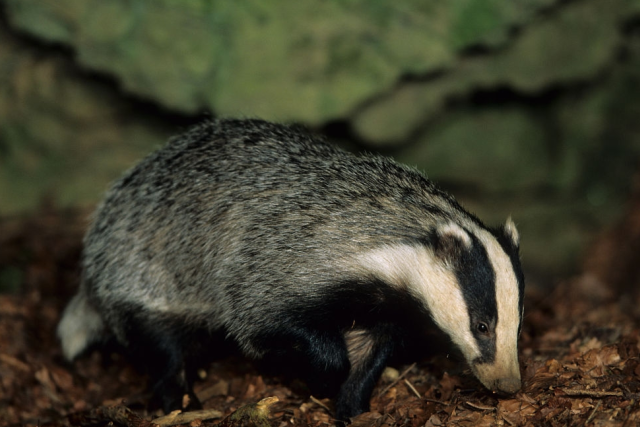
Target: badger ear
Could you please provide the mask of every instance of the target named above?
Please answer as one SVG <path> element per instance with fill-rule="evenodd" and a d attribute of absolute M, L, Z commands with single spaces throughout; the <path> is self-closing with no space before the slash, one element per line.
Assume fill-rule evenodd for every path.
<path fill-rule="evenodd" d="M 506 237 L 510 239 L 513 243 L 515 247 L 519 247 L 519 234 L 515 224 L 512 219 L 510 215 L 507 219 L 505 224 L 503 228 L 503 231 Z"/>
<path fill-rule="evenodd" d="M 446 222 L 437 225 L 435 231 L 435 253 L 438 257 L 446 262 L 455 264 L 460 258 L 460 255 L 465 251 L 471 249 L 472 245 L 472 241 L 467 231 L 457 224 L 452 222 Z"/>

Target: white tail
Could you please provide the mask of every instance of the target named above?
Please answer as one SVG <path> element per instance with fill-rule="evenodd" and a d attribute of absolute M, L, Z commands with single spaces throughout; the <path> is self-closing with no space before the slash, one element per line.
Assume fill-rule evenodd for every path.
<path fill-rule="evenodd" d="M 80 291 L 70 302 L 66 308 L 57 329 L 57 334 L 61 342 L 64 355 L 68 360 L 72 360 L 85 350 L 90 344 L 100 339 L 104 331 L 104 323 L 98 312 L 91 306 L 85 296 L 84 292 Z"/>

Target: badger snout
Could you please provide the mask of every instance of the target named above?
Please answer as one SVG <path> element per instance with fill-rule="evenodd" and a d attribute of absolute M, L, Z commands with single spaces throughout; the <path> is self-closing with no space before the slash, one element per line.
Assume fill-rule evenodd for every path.
<path fill-rule="evenodd" d="M 512 395 L 521 389 L 521 378 L 517 363 L 513 363 L 509 367 L 505 369 L 504 365 L 498 364 L 476 364 L 472 369 L 482 384 L 489 390 L 502 395 Z"/>
<path fill-rule="evenodd" d="M 521 386 L 521 382 L 520 378 L 510 377 L 505 378 L 501 378 L 496 381 L 496 390 L 498 393 L 513 394 L 520 390 Z"/>

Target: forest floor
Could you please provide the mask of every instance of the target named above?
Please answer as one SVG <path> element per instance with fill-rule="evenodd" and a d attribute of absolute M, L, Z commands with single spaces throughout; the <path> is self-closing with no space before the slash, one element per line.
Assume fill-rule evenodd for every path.
<path fill-rule="evenodd" d="M 387 369 L 374 391 L 370 412 L 354 418 L 352 426 L 578 426 L 640 426 L 640 307 L 637 289 L 640 264 L 636 261 L 640 248 L 640 203 L 634 203 L 619 226 L 601 236 L 587 256 L 581 273 L 555 286 L 553 292 L 542 295 L 528 292 L 523 329 L 520 340 L 520 360 L 524 388 L 513 397 L 502 399 L 480 388 L 464 365 L 441 355 L 409 365 Z M 73 425 L 149 425 L 160 413 L 146 413 L 146 377 L 136 372 L 126 360 L 116 352 L 95 351 L 71 365 L 64 362 L 54 331 L 61 311 L 78 284 L 78 261 L 88 213 L 43 208 L 38 215 L 28 218 L 0 220 L 0 281 L 13 282 L 17 290 L 0 295 L 0 425 L 68 426 Z M 333 426 L 331 400 L 309 397 L 301 386 L 260 373 L 252 363 L 238 356 L 228 356 L 202 368 L 195 390 L 206 409 L 220 410 L 187 422 L 191 427 L 214 425 L 237 409 L 270 396 L 279 400 L 268 407 L 268 426 Z M 126 411 L 125 406 L 131 410 L 129 418 L 113 415 L 114 411 Z M 237 425 L 227 419 L 225 425 Z"/>

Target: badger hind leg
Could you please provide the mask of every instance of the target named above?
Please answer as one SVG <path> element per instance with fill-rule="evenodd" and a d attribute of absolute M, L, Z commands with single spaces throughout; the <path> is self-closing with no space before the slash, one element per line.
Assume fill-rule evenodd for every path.
<path fill-rule="evenodd" d="M 57 334 L 61 342 L 63 353 L 66 359 L 70 361 L 74 359 L 88 348 L 92 344 L 102 339 L 105 335 L 105 326 L 102 318 L 88 300 L 85 293 L 81 289 L 78 294 L 74 296 L 65 309 L 57 328 Z"/>
<path fill-rule="evenodd" d="M 191 335 L 184 327 L 179 327 L 180 323 L 165 319 L 155 318 L 141 308 L 126 310 L 118 322 L 123 326 L 117 334 L 124 342 L 128 355 L 134 364 L 147 371 L 151 384 L 152 396 L 148 405 L 150 409 L 160 408 L 167 414 L 175 410 L 189 411 L 203 408 L 193 391 L 192 387 L 195 376 L 194 372 L 185 360 L 185 343 L 189 342 Z"/>

